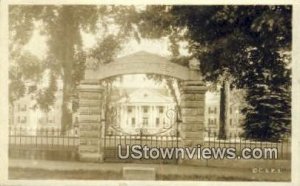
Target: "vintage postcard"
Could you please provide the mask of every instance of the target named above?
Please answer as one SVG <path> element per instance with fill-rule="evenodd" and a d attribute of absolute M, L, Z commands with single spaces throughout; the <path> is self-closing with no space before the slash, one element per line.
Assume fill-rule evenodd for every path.
<path fill-rule="evenodd" d="M 298 185 L 297 174 L 299 162 L 295 157 L 299 156 L 299 128 L 297 124 L 299 86 L 299 66 L 295 52 L 299 47 L 296 41 L 300 24 L 294 24 L 300 6 L 292 2 L 234 4 L 230 3 L 204 4 L 193 2 L 178 3 L 172 2 L 151 4 L 134 2 L 115 2 L 100 4 L 94 1 L 78 2 L 43 2 L 37 1 L 1 1 L 1 53 L 3 61 L 1 68 L 1 143 L 2 179 L 4 185 L 17 184 L 32 184 L 35 179 L 50 185 L 57 181 L 87 185 L 91 183 L 107 185 L 156 184 L 189 184 L 193 185 L 217 183 L 259 184 Z"/>

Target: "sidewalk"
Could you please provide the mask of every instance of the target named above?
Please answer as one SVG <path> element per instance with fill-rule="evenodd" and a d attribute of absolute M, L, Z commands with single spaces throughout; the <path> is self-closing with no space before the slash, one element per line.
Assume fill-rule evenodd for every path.
<path fill-rule="evenodd" d="M 38 171 L 36 170 L 44 171 L 46 176 L 41 179 L 64 179 L 63 174 L 82 173 L 84 174 L 85 171 L 91 172 L 92 171 L 101 172 L 105 173 L 106 172 L 121 174 L 123 167 L 151 167 L 155 168 L 157 177 L 158 179 L 177 180 L 188 180 L 186 179 L 195 180 L 236 180 L 273 181 L 290 181 L 290 170 L 283 169 L 280 173 L 270 173 L 265 172 L 257 173 L 253 173 L 253 169 L 249 168 L 241 169 L 242 168 L 213 167 L 181 165 L 167 164 L 162 165 L 158 164 L 142 164 L 120 163 L 95 163 L 75 162 L 57 161 L 35 160 L 28 160 L 13 159 L 9 160 L 10 176 L 14 179 L 22 179 L 15 175 L 14 171 L 18 170 L 22 170 L 23 174 L 27 174 L 31 178 L 29 175 L 31 171 Z M 47 172 L 51 173 L 51 177 L 47 178 Z M 55 177 L 56 173 L 60 177 Z M 32 179 L 39 179 L 37 176 L 37 178 L 33 177 Z M 89 174 L 89 179 L 91 178 L 91 174 Z M 77 179 L 84 179 L 83 177 Z M 122 177 L 118 178 L 122 180 Z"/>

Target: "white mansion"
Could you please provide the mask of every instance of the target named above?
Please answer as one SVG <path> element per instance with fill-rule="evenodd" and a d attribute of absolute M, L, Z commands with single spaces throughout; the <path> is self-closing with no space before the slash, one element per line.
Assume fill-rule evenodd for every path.
<path fill-rule="evenodd" d="M 137 89 L 129 94 L 128 96 L 122 98 L 115 103 L 115 106 L 117 110 L 117 117 L 119 121 L 116 123 L 119 123 L 122 130 L 127 133 L 136 133 L 140 129 L 146 129 L 150 133 L 156 133 L 166 128 L 174 127 L 176 116 L 175 107 L 175 103 L 170 95 L 163 94 L 163 91 L 158 89 Z"/>

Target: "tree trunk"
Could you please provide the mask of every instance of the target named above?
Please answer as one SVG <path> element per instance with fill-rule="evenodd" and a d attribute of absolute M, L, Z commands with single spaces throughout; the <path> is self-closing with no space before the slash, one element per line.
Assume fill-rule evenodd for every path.
<path fill-rule="evenodd" d="M 228 118 L 229 112 L 228 114 L 229 100 L 229 84 L 225 79 L 222 84 L 222 86 L 220 90 L 220 108 L 219 125 L 219 133 L 218 138 L 221 139 L 226 139 L 226 127 L 228 122 Z"/>
<path fill-rule="evenodd" d="M 74 49 L 75 41 L 73 31 L 74 33 L 74 24 L 72 8 L 67 6 L 68 7 L 63 7 L 63 9 L 61 13 L 62 18 L 63 28 L 62 36 L 65 36 L 65 39 L 61 40 L 64 45 L 63 50 L 61 53 L 62 64 L 63 72 L 63 89 L 62 100 L 61 113 L 62 111 L 61 119 L 62 131 L 63 133 L 67 130 L 72 126 L 72 102 L 71 102 L 73 83 L 72 79 L 72 75 L 74 56 Z"/>
<path fill-rule="evenodd" d="M 172 96 L 174 101 L 175 101 L 176 107 L 176 112 L 177 110 L 176 115 L 177 113 L 176 118 L 177 120 L 181 120 L 182 116 L 180 105 L 178 98 L 176 94 L 175 87 L 174 88 L 172 79 L 166 79 L 167 85 L 170 90 Z M 178 86 L 180 86 L 177 80 L 175 80 Z"/>
<path fill-rule="evenodd" d="M 113 114 L 112 111 L 111 106 L 112 102 L 111 98 L 112 94 L 112 81 L 108 80 L 107 80 L 106 84 L 105 97 L 105 119 L 107 127 L 106 129 L 108 129 L 108 126 L 113 124 L 112 121 Z"/>
<path fill-rule="evenodd" d="M 9 117 L 10 115 L 9 127 L 12 126 L 14 126 L 15 123 L 14 120 L 15 115 L 14 110 L 14 106 L 15 106 L 13 101 L 10 105 L 10 110 Z"/>
<path fill-rule="evenodd" d="M 72 79 L 66 76 L 70 76 L 71 78 L 71 74 L 69 74 L 69 70 L 68 69 L 64 69 L 63 89 L 62 100 L 61 112 L 62 112 L 61 118 L 62 132 L 64 132 L 69 129 L 72 125 L 72 121 L 71 98 L 71 84 L 70 79 Z"/>

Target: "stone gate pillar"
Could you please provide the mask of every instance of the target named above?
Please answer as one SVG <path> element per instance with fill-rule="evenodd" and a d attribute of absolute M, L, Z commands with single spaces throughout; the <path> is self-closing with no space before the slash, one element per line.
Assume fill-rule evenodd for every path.
<path fill-rule="evenodd" d="M 193 59 L 189 62 L 190 76 L 190 80 L 183 81 L 181 84 L 181 90 L 180 88 L 181 96 L 181 112 L 182 116 L 181 135 L 183 146 L 188 147 L 193 147 L 199 144 L 202 145 L 204 141 L 204 126 L 205 100 L 205 94 L 207 89 L 202 79 L 199 67 L 200 64 L 198 60 Z"/>
<path fill-rule="evenodd" d="M 103 161 L 103 151 L 101 145 L 101 138 L 103 134 L 104 128 L 104 124 L 102 121 L 103 116 L 102 101 L 103 93 L 104 89 L 96 82 L 82 82 L 78 89 L 79 89 L 79 145 L 78 149 L 79 157 L 81 161 L 86 161 L 99 162 Z"/>
<path fill-rule="evenodd" d="M 203 83 L 203 81 L 196 80 L 194 81 L 186 81 L 182 82 L 181 87 L 181 107 L 182 117 L 181 134 L 183 146 L 188 147 L 193 147 L 199 144 L 203 144 L 204 140 L 204 118 L 205 100 L 205 96 L 206 88 Z"/>

